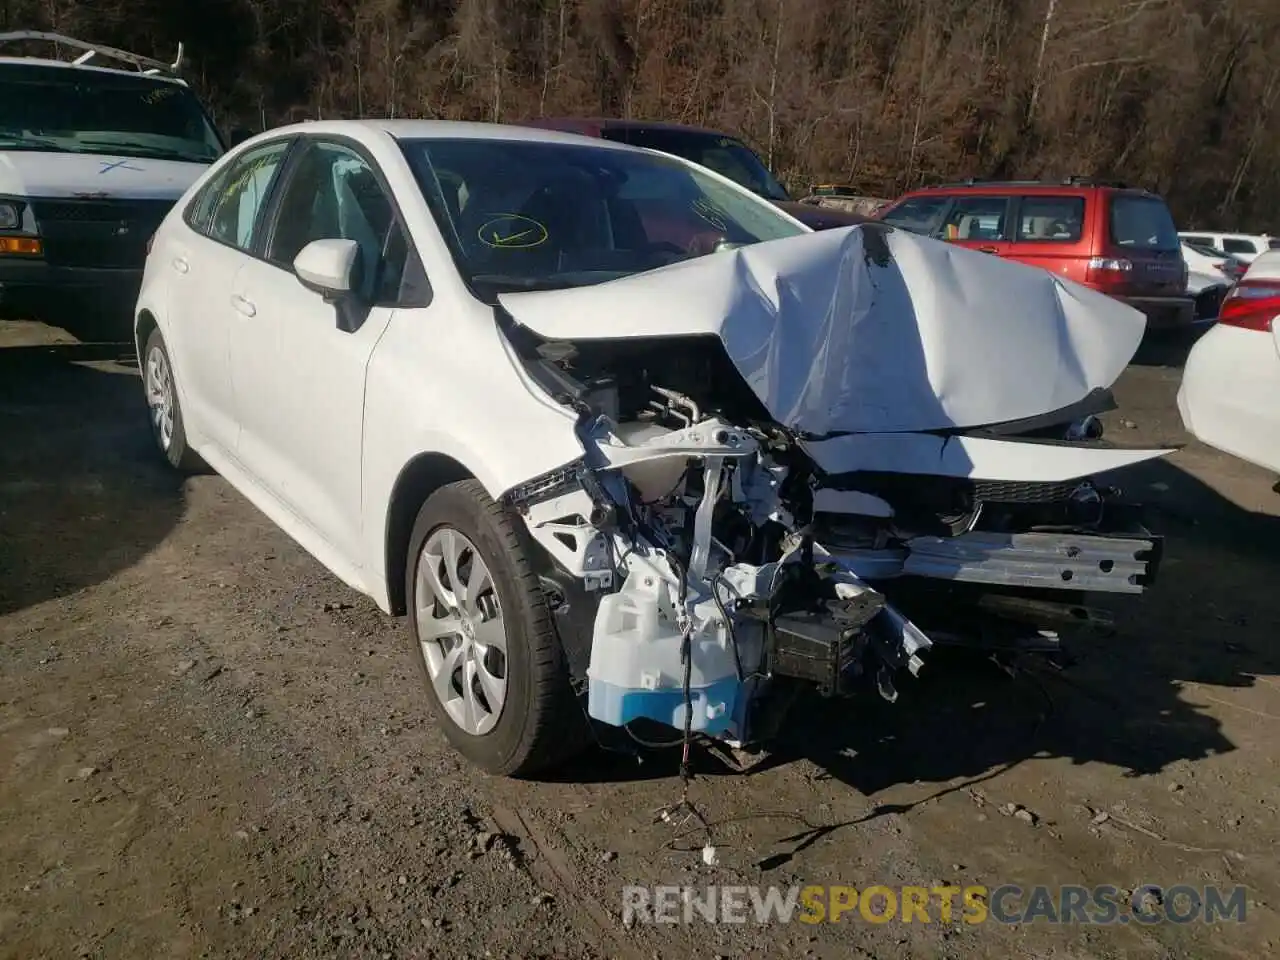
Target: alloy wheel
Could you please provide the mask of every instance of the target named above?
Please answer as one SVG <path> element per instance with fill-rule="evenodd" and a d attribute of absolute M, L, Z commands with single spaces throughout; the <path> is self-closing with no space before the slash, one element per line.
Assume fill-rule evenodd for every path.
<path fill-rule="evenodd" d="M 170 448 L 173 439 L 176 402 L 173 389 L 173 382 L 168 359 L 163 349 L 156 345 L 149 351 L 146 364 L 145 383 L 146 398 L 150 411 L 153 429 L 162 449 L 167 452 Z"/>
<path fill-rule="evenodd" d="M 504 617 L 490 569 L 471 540 L 452 527 L 442 526 L 431 533 L 420 552 L 417 570 L 415 616 L 421 650 L 432 685 L 447 714 L 460 729 L 473 736 L 484 736 L 496 726 L 507 698 L 508 641 Z"/>

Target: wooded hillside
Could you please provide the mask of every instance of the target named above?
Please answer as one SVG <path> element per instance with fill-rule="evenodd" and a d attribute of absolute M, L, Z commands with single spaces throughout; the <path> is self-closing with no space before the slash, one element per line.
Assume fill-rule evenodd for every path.
<path fill-rule="evenodd" d="M 587 114 L 669 119 L 721 128 L 745 136 L 793 186 L 826 180 L 853 183 L 869 194 L 890 196 L 919 183 L 970 176 L 1109 175 L 1148 186 L 1167 195 L 1183 226 L 1280 231 L 1280 0 L 0 0 L 7 29 L 50 29 L 167 58 L 185 40 L 195 81 L 221 123 L 260 127 L 302 117 L 400 116 L 513 120 L 543 114 Z"/>

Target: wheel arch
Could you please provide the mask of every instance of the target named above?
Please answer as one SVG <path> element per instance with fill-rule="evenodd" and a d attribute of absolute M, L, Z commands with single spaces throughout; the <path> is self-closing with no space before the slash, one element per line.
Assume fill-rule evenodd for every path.
<path fill-rule="evenodd" d="M 134 337 L 136 354 L 140 364 L 143 360 L 143 353 L 147 340 L 151 334 L 159 325 L 155 316 L 149 309 L 143 308 L 136 316 L 134 326 Z"/>
<path fill-rule="evenodd" d="M 475 478 L 474 473 L 453 457 L 439 452 L 424 452 L 411 459 L 400 471 L 393 486 L 385 519 L 384 540 L 384 564 L 389 613 L 396 616 L 407 614 L 407 601 L 405 587 L 408 545 L 420 506 L 437 490 L 451 483 Z"/>

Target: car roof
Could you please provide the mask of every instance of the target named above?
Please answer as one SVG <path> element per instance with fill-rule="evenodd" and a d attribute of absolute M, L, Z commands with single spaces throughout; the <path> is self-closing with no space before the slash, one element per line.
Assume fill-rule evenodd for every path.
<path fill-rule="evenodd" d="M 635 152 L 638 148 L 569 132 L 510 124 L 463 121 L 403 119 L 398 120 L 376 119 L 354 120 L 305 121 L 270 129 L 267 133 L 278 135 L 293 133 L 345 135 L 370 134 L 386 134 L 398 140 L 431 139 L 482 139 L 588 145 L 600 149 L 610 149 Z"/>
<path fill-rule="evenodd" d="M 1199 237 L 1197 236 L 1220 237 L 1228 239 L 1271 240 L 1272 235 L 1220 231 L 1216 230 L 1188 230 L 1179 232 L 1180 236 Z"/>
<path fill-rule="evenodd" d="M 546 117 L 521 122 L 521 124 L 533 125 L 542 128 L 571 129 L 586 133 L 597 129 L 626 130 L 653 130 L 694 134 L 738 140 L 739 138 L 725 132 L 709 128 L 666 121 L 591 117 Z"/>
<path fill-rule="evenodd" d="M 1260 279 L 1275 280 L 1280 279 L 1280 250 L 1270 250 L 1259 254 L 1253 261 L 1245 275 L 1245 279 L 1251 280 Z"/>
<path fill-rule="evenodd" d="M 90 64 L 81 64 L 48 58 L 0 56 L 0 68 L 11 65 L 47 67 L 52 67 L 87 72 L 139 78 L 183 86 L 188 86 L 180 77 L 159 73 L 147 73 L 137 70 L 108 67 Z"/>
<path fill-rule="evenodd" d="M 1064 180 L 989 181 L 975 180 L 922 186 L 909 191 L 903 195 L 912 197 L 951 194 L 1000 196 L 1018 194 L 1034 195 L 1043 194 L 1062 196 L 1081 196 L 1096 191 L 1158 198 L 1159 195 L 1140 187 L 1108 181 L 1083 178 L 1068 178 Z"/>

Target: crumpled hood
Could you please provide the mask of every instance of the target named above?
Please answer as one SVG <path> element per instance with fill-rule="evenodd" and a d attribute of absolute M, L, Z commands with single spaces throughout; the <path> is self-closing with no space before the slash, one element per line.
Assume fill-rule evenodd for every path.
<path fill-rule="evenodd" d="M 1113 299 L 1044 271 L 876 223 L 750 245 L 594 286 L 501 295 L 500 302 L 516 322 L 549 339 L 585 340 L 714 334 L 721 338 L 730 359 L 777 422 L 806 435 L 904 432 L 974 427 L 1037 416 L 1078 402 L 1095 389 L 1111 386 L 1136 352 L 1146 326 L 1143 314 Z"/>
<path fill-rule="evenodd" d="M 108 155 L 5 150 L 0 149 L 0 195 L 52 198 L 102 193 L 108 196 L 136 199 L 177 199 L 209 166 L 201 163 Z"/>

